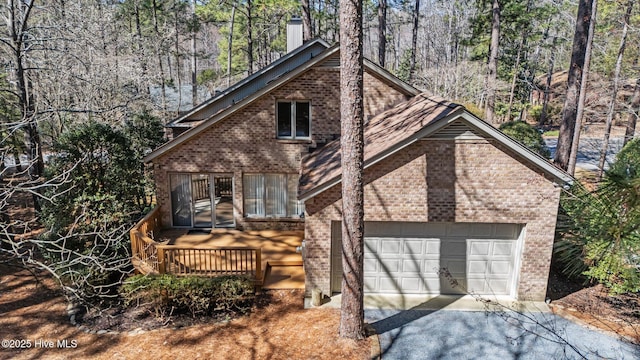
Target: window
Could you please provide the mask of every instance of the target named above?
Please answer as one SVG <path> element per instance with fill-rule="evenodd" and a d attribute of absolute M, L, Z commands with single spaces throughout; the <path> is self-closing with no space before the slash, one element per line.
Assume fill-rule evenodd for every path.
<path fill-rule="evenodd" d="M 310 103 L 307 101 L 279 101 L 277 104 L 277 134 L 278 138 L 291 139 L 308 139 L 310 136 Z"/>
<path fill-rule="evenodd" d="M 297 200 L 297 194 L 298 174 L 245 174 L 243 178 L 244 206 L 244 212 L 246 217 L 283 217 L 296 218 L 301 217 L 304 212 L 304 207 L 303 203 Z"/>

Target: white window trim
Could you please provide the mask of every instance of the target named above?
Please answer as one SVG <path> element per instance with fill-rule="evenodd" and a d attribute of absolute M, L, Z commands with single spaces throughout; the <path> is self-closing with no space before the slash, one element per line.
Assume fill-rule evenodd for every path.
<path fill-rule="evenodd" d="M 287 100 L 283 99 L 276 101 L 276 136 L 278 139 L 295 140 L 310 140 L 312 132 L 312 105 L 311 100 L 302 99 L 294 100 Z M 309 103 L 309 135 L 305 137 L 306 136 L 297 136 L 296 125 L 296 103 Z M 277 133 L 279 132 L 278 123 L 279 116 L 278 111 L 278 103 L 290 103 L 291 109 L 291 116 L 290 120 L 291 130 L 291 136 L 281 136 Z"/>

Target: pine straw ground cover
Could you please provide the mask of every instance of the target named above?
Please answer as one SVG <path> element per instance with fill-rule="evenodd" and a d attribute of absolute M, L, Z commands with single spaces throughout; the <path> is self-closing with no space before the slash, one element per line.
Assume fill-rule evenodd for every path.
<path fill-rule="evenodd" d="M 96 335 L 87 333 L 70 324 L 66 315 L 66 303 L 56 290 L 54 282 L 41 274 L 36 282 L 34 275 L 23 269 L 0 265 L 0 339 L 30 340 L 30 349 L 12 349 L 0 348 L 0 359 L 227 359 L 367 359 L 370 355 L 372 338 L 358 342 L 339 338 L 337 334 L 339 311 L 331 309 L 303 309 L 303 300 L 301 291 L 275 291 L 268 293 L 268 303 L 261 305 L 250 314 L 221 323 L 201 323 L 181 328 L 170 325 L 164 328 L 141 332 Z M 58 341 L 65 341 L 70 348 L 58 348 Z M 43 348 L 49 342 L 53 342 L 53 348 Z M 37 340 L 41 341 L 39 349 L 34 347 Z"/>

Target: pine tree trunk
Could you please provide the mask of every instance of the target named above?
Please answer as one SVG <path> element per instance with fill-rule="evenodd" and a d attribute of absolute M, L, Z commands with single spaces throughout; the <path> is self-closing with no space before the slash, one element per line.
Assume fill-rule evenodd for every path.
<path fill-rule="evenodd" d="M 252 0 L 248 0 L 247 3 L 247 51 L 248 73 L 249 75 L 253 74 L 253 64 L 254 60 L 253 55 L 253 47 L 252 24 Z"/>
<path fill-rule="evenodd" d="M 379 0 L 378 7 L 378 57 L 379 65 L 384 68 L 385 67 L 386 53 L 386 31 L 387 9 L 387 0 Z"/>
<path fill-rule="evenodd" d="M 342 287 L 341 317 L 339 333 L 341 337 L 363 339 L 365 335 L 364 326 L 363 293 L 364 218 L 363 199 L 363 153 L 364 149 L 363 128 L 364 111 L 363 100 L 363 67 L 362 0 L 347 0 L 340 3 L 340 49 L 341 73 L 340 77 L 341 147 L 342 175 L 342 257 L 343 272 Z"/>
<path fill-rule="evenodd" d="M 640 76 L 636 82 L 632 99 L 630 106 L 630 110 L 629 114 L 627 118 L 627 128 L 626 126 L 624 141 L 623 146 L 633 139 L 635 135 L 637 120 L 640 114 Z"/>
<path fill-rule="evenodd" d="M 585 107 L 586 89 L 590 65 L 592 44 L 595 31 L 595 27 L 597 12 L 597 0 L 592 0 L 592 10 L 591 19 L 588 31 L 588 36 L 587 45 L 585 51 L 585 59 L 583 68 L 576 114 L 576 123 L 574 127 L 574 133 L 571 145 L 571 148 L 567 172 L 574 176 L 576 163 L 583 117 Z"/>
<path fill-rule="evenodd" d="M 554 37 L 552 44 L 551 51 L 549 55 L 548 68 L 545 87 L 543 95 L 543 103 L 539 120 L 538 125 L 543 126 L 547 122 L 548 112 L 548 107 L 550 92 L 555 62 L 555 48 L 557 41 L 557 36 Z"/>
<path fill-rule="evenodd" d="M 488 69 L 485 83 L 486 91 L 485 120 L 492 124 L 496 123 L 494 111 L 496 94 L 497 80 L 497 64 L 500 30 L 500 5 L 499 0 L 493 0 L 492 9 L 492 26 L 490 50 L 490 54 L 488 64 Z"/>
<path fill-rule="evenodd" d="M 419 23 L 420 0 L 415 0 L 415 6 L 413 16 L 412 42 L 411 54 L 409 74 L 409 82 L 415 79 L 416 64 L 417 42 Z"/>
<path fill-rule="evenodd" d="M 158 23 L 157 8 L 157 4 L 156 0 L 152 0 L 153 15 L 154 31 L 157 38 L 156 43 L 155 49 L 159 67 L 161 88 L 162 106 L 164 116 L 162 116 L 163 125 L 167 125 L 167 102 L 166 89 L 165 76 L 160 46 L 161 42 L 161 35 L 159 31 Z"/>
<path fill-rule="evenodd" d="M 195 10 L 195 0 L 191 0 L 191 19 L 192 23 L 191 46 L 191 73 L 192 95 L 192 105 L 196 106 L 198 102 L 197 85 L 197 63 L 196 44 L 197 36 L 197 20 Z"/>
<path fill-rule="evenodd" d="M 592 10 L 592 0 L 579 0 L 577 19 L 572 49 L 572 54 L 568 74 L 567 88 L 565 101 L 562 112 L 562 116 L 560 129 L 554 161 L 557 165 L 566 170 L 568 167 L 569 161 L 576 123 L 577 110 L 583 69 L 585 61 L 585 55 L 588 39 L 588 31 L 591 20 Z"/>
<path fill-rule="evenodd" d="M 623 28 L 621 36 L 621 40 L 616 61 L 614 75 L 612 97 L 609 105 L 605 127 L 604 139 L 599 161 L 599 166 L 598 179 L 601 179 L 603 175 L 607 152 L 608 151 L 610 135 L 613 119 L 615 112 L 615 107 L 619 85 L 619 81 L 622 64 L 622 61 L 626 47 L 626 41 L 628 30 L 628 26 L 634 2 L 634 0 L 629 0 L 623 22 Z"/>
<path fill-rule="evenodd" d="M 232 74 L 232 51 L 233 37 L 235 20 L 236 4 L 234 1 L 232 8 L 229 36 L 228 38 L 227 69 L 227 87 L 229 87 L 231 82 Z"/>
<path fill-rule="evenodd" d="M 309 0 L 301 0 L 302 15 L 303 29 L 303 41 L 306 42 L 312 39 L 313 37 L 311 22 L 311 14 Z"/>
<path fill-rule="evenodd" d="M 514 98 L 515 94 L 516 83 L 519 72 L 522 48 L 523 48 L 525 42 L 526 36 L 525 32 L 523 31 L 521 40 L 518 47 L 516 58 L 516 62 L 514 66 L 514 73 L 512 77 L 507 114 L 506 117 L 506 122 L 511 121 L 511 115 L 513 103 Z"/>

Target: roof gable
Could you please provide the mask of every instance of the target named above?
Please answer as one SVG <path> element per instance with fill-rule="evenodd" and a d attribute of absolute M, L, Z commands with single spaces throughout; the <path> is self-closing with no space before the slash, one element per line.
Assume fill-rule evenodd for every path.
<path fill-rule="evenodd" d="M 365 169 L 415 142 L 425 137 L 451 139 L 494 139 L 513 151 L 525 160 L 554 178 L 557 183 L 570 183 L 574 178 L 554 166 L 548 161 L 469 112 L 463 106 L 423 93 L 371 119 L 365 126 L 364 132 L 365 142 L 364 157 Z M 340 138 L 328 144 L 318 151 L 307 155 L 302 161 L 302 171 L 299 187 L 299 200 L 307 200 L 341 182 L 341 163 Z"/>
<path fill-rule="evenodd" d="M 265 67 L 261 69 L 200 104 L 194 107 L 186 113 L 171 121 L 167 126 L 170 127 L 192 127 L 183 122 L 196 121 L 200 121 L 208 118 L 220 111 L 238 102 L 265 87 L 266 85 L 308 61 L 310 59 L 318 55 L 330 47 L 326 42 L 321 39 L 315 39 L 287 54 Z"/>
<path fill-rule="evenodd" d="M 164 144 L 150 153 L 145 158 L 145 162 L 149 162 L 162 155 L 195 136 L 214 124 L 255 101 L 262 96 L 283 85 L 317 65 L 329 60 L 339 54 L 339 43 L 321 52 L 319 55 L 310 57 L 306 61 L 276 78 L 266 83 L 264 87 L 252 92 L 247 96 L 236 102 L 230 93 L 222 99 L 216 101 L 229 101 L 231 98 L 231 105 L 214 112 L 205 109 L 213 103 L 205 103 L 198 106 L 198 110 L 194 109 L 191 113 L 212 113 L 209 117 L 205 119 L 179 136 Z M 395 88 L 410 96 L 418 95 L 419 91 L 368 60 L 364 60 L 364 65 L 365 71 L 384 81 Z"/>

